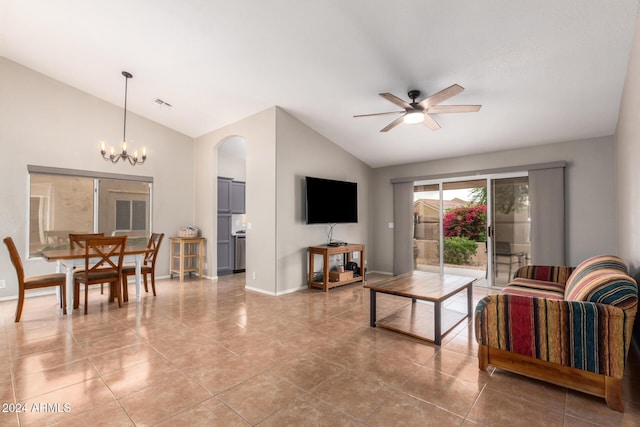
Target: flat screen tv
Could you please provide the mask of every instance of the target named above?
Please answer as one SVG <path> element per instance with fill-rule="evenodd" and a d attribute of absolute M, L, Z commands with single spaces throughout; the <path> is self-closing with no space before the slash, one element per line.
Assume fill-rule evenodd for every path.
<path fill-rule="evenodd" d="M 357 183 L 311 177 L 305 177 L 306 187 L 306 210 L 307 224 L 358 223 L 357 200 Z"/>

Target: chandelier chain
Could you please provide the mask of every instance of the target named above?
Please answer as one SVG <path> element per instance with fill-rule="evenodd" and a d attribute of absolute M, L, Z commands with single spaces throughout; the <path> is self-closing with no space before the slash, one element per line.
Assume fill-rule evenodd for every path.
<path fill-rule="evenodd" d="M 128 85 L 128 79 L 133 78 L 132 74 L 126 71 L 122 71 L 122 74 L 125 78 L 124 114 L 123 121 L 123 138 L 121 146 L 121 152 L 116 154 L 112 146 L 108 155 L 106 151 L 104 142 L 101 143 L 101 149 L 100 151 L 104 159 L 113 163 L 117 163 L 119 160 L 128 161 L 133 166 L 137 164 L 143 164 L 147 158 L 145 148 L 142 149 L 142 156 L 138 158 L 138 153 L 136 149 L 132 155 L 127 152 L 126 133 L 127 111 Z"/>

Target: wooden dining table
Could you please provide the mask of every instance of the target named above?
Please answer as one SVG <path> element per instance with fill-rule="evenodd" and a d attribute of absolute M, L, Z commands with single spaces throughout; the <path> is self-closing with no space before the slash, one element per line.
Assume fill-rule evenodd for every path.
<path fill-rule="evenodd" d="M 67 307 L 73 307 L 74 283 L 74 267 L 84 267 L 85 263 L 85 248 L 79 248 L 71 249 L 61 249 L 45 250 L 41 252 L 43 258 L 48 261 L 57 263 L 57 273 L 66 272 L 66 291 Z M 141 268 L 146 254 L 154 250 L 145 246 L 133 245 L 125 247 L 124 262 L 135 262 L 135 274 L 136 296 L 137 301 L 141 301 L 141 285 L 142 281 Z M 68 315 L 72 313 L 72 310 L 67 310 Z"/>

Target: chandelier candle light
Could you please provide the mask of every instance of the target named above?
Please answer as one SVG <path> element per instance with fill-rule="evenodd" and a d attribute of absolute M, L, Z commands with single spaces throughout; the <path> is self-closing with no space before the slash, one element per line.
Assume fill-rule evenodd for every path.
<path fill-rule="evenodd" d="M 124 123 L 123 140 L 121 144 L 121 152 L 116 154 L 113 147 L 110 148 L 110 153 L 107 155 L 105 148 L 105 143 L 101 141 L 101 149 L 100 151 L 104 159 L 112 162 L 113 163 L 117 163 L 121 158 L 123 161 L 128 160 L 131 165 L 142 164 L 146 161 L 146 149 L 142 147 L 142 156 L 139 158 L 137 149 L 134 151 L 132 155 L 127 152 L 126 133 L 127 98 L 127 85 L 128 79 L 133 78 L 132 74 L 126 71 L 122 71 L 122 74 L 125 78 L 125 87 L 124 110 Z"/>

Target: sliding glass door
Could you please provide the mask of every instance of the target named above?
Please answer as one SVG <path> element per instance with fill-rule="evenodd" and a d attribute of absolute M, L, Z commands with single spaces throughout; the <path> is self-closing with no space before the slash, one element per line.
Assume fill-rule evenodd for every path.
<path fill-rule="evenodd" d="M 528 177 L 524 174 L 506 176 L 502 175 L 416 182 L 414 188 L 414 231 L 414 268 L 420 270 L 476 277 L 479 285 L 504 286 L 513 275 L 519 266 L 529 264 L 531 251 Z"/>
<path fill-rule="evenodd" d="M 486 179 L 476 179 L 433 183 L 422 183 L 415 186 L 414 195 L 414 265 L 417 270 L 431 271 L 485 278 L 487 267 L 487 256 L 486 235 L 487 227 L 486 204 L 482 196 L 486 191 Z"/>
<path fill-rule="evenodd" d="M 529 191 L 528 176 L 517 176 L 513 177 L 491 179 L 491 209 L 489 234 L 492 251 L 492 285 L 502 287 L 508 283 L 517 269 L 522 266 L 530 263 L 531 255 L 531 225 Z"/>
<path fill-rule="evenodd" d="M 441 268 L 441 264 L 439 248 L 441 240 L 441 225 L 440 184 L 433 184 L 429 185 L 418 185 L 414 187 L 413 218 L 414 222 L 413 239 L 413 243 L 414 269 L 428 271 L 439 272 Z"/>

